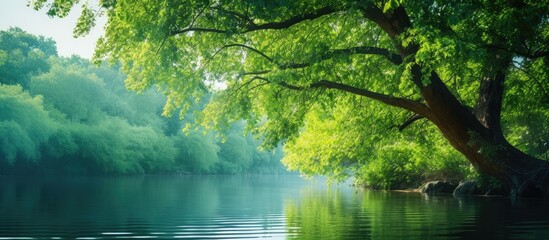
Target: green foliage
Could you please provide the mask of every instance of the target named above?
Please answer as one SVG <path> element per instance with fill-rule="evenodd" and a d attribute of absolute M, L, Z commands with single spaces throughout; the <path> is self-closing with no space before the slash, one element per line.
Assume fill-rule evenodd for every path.
<path fill-rule="evenodd" d="M 389 189 L 401 189 L 417 187 L 419 183 L 425 180 L 423 174 L 426 174 L 432 171 L 424 171 L 427 169 L 431 170 L 429 166 L 429 162 L 423 161 L 426 157 L 418 156 L 417 150 L 421 150 L 416 148 L 418 146 L 409 146 L 408 144 L 398 143 L 391 146 L 383 147 L 361 170 L 358 181 L 363 184 L 372 188 Z"/>
<path fill-rule="evenodd" d="M 6 31 L 0 31 L 0 83 L 13 85 L 18 84 L 27 88 L 30 81 L 30 77 L 37 74 L 48 71 L 50 67 L 47 59 L 51 56 L 56 56 L 57 54 L 55 43 L 52 39 L 47 39 L 43 37 L 38 37 L 30 34 L 18 28 L 11 28 Z"/>
<path fill-rule="evenodd" d="M 194 122 L 195 115 L 189 114 L 181 121 L 176 117 L 167 118 L 160 115 L 166 98 L 153 89 L 145 90 L 139 93 L 129 92 L 124 88 L 125 75 L 120 72 L 118 68 L 104 65 L 94 66 L 88 60 L 77 57 L 65 58 L 51 57 L 46 64 L 52 67 L 45 73 L 29 72 L 28 90 L 18 85 L 0 85 L 0 174 L 16 173 L 69 174 L 132 174 L 215 173 L 238 173 L 259 172 L 264 173 L 283 172 L 280 162 L 281 155 L 270 157 L 269 153 L 257 150 L 259 143 L 243 135 L 243 128 L 235 126 L 228 140 L 221 143 L 214 132 L 204 134 L 205 130 L 190 131 L 186 136 L 181 131 L 181 127 L 188 122 Z M 11 58 L 18 53 L 9 52 L 1 60 Z M 30 35 L 30 39 L 41 39 Z"/>
<path fill-rule="evenodd" d="M 212 136 L 205 136 L 204 134 L 197 132 L 193 132 L 184 136 L 181 134 L 173 136 L 175 139 L 175 145 L 179 148 L 179 153 L 176 159 L 177 163 L 181 170 L 179 171 L 188 171 L 202 173 L 212 172 L 212 168 L 219 160 L 218 151 L 219 153 L 219 147 Z"/>
<path fill-rule="evenodd" d="M 171 139 L 161 133 L 157 132 L 150 127 L 129 125 L 126 120 L 114 117 L 107 117 L 94 124 L 74 123 L 65 123 L 64 127 L 50 138 L 49 142 L 44 147 L 48 162 L 43 165 L 51 171 L 75 174 L 130 174 L 153 173 L 169 173 L 174 171 L 174 157 L 177 151 Z"/>
<path fill-rule="evenodd" d="M 363 185 L 375 189 L 397 189 L 416 188 L 424 182 L 431 180 L 444 180 L 456 182 L 469 178 L 468 174 L 468 170 L 469 163 L 458 153 L 454 151 L 448 151 L 449 148 L 439 139 L 443 147 L 436 147 L 432 149 L 425 145 L 410 144 L 403 142 L 398 142 L 393 145 L 380 148 L 367 164 L 360 169 L 356 180 L 357 184 Z"/>
<path fill-rule="evenodd" d="M 534 61 L 528 61 L 524 59 L 517 59 L 512 72 L 506 93 L 505 94 L 506 100 L 503 107 L 505 114 L 502 119 L 504 126 L 514 126 L 505 128 L 508 139 L 513 145 L 533 156 L 544 159 L 549 159 L 549 120 L 549 91 L 549 85 L 547 79 L 549 79 L 549 61 L 546 59 L 541 59 Z"/>
<path fill-rule="evenodd" d="M 81 14 L 77 21 L 76 26 L 73 32 L 73 36 L 76 37 L 84 36 L 90 32 L 91 28 L 95 26 L 95 15 L 94 11 L 87 6 L 88 5 L 83 5 Z"/>
<path fill-rule="evenodd" d="M 395 123 L 389 121 L 383 122 L 378 119 L 359 117 L 362 115 L 383 110 L 383 105 L 373 103 L 366 105 L 367 100 L 357 99 L 352 105 L 340 106 L 332 113 L 323 112 L 317 109 L 307 116 L 305 128 L 300 137 L 286 143 L 285 148 L 287 153 L 283 159 L 283 163 L 291 170 L 298 170 L 307 175 L 325 175 L 335 180 L 343 180 L 353 175 L 357 184 L 377 189 L 400 189 L 419 186 L 424 181 L 437 179 L 456 180 L 467 178 L 469 164 L 458 152 L 449 147 L 441 136 L 433 133 L 433 126 L 424 122 L 408 127 L 404 132 L 397 132 Z M 397 120 L 403 117 L 397 112 L 387 112 L 387 118 Z M 387 134 L 397 135 L 393 138 L 387 136 Z"/>
<path fill-rule="evenodd" d="M 37 161 L 40 159 L 40 146 L 47 141 L 51 134 L 56 130 L 57 126 L 50 118 L 47 111 L 44 109 L 41 97 L 33 97 L 28 93 L 23 91 L 22 87 L 18 85 L 12 86 L 0 84 L 0 160 L 9 164 L 13 164 L 16 160 Z"/>
<path fill-rule="evenodd" d="M 148 127 L 143 127 L 131 126 L 124 120 L 115 118 L 111 118 L 94 125 L 76 125 L 73 138 L 76 139 L 79 148 L 77 152 L 82 159 L 87 159 L 94 162 L 97 167 L 96 171 L 99 173 L 108 173 L 127 174 L 149 172 L 149 173 L 168 172 L 172 166 L 173 157 L 175 154 L 175 149 L 169 138 L 158 133 Z"/>
<path fill-rule="evenodd" d="M 76 66 L 62 66 L 56 63 L 50 71 L 35 78 L 31 83 L 31 92 L 36 95 L 41 95 L 45 97 L 46 101 L 56 109 L 67 115 L 70 120 L 74 122 L 88 122 L 93 123 L 98 121 L 102 114 L 101 109 L 110 104 L 108 100 L 103 81 L 95 76 L 88 74 L 84 72 Z"/>
<path fill-rule="evenodd" d="M 251 172 L 252 173 L 260 173 L 285 172 L 280 163 L 280 159 L 284 156 L 281 145 L 272 151 L 266 151 L 260 147 L 262 140 L 254 138 L 251 134 L 246 134 L 245 128 L 245 123 L 241 121 L 232 125 L 230 129 L 225 135 L 224 139 L 219 145 L 220 149 L 219 154 L 220 160 L 216 167 L 217 171 L 230 174 Z"/>
<path fill-rule="evenodd" d="M 469 167 L 436 132 L 440 129 L 421 120 L 400 133 L 395 129 L 410 117 L 410 113 L 359 97 L 356 93 L 385 103 L 400 100 L 422 106 L 429 112 L 435 109 L 428 101 L 446 102 L 455 99 L 456 115 L 474 108 L 477 101 L 480 82 L 497 71 L 507 74 L 502 116 L 502 129 L 509 141 L 532 155 L 546 157 L 549 147 L 547 143 L 548 105 L 547 93 L 549 25 L 547 21 L 548 4 L 543 1 L 409 1 L 272 1 L 185 1 L 119 0 L 100 2 L 95 10 L 108 16 L 105 36 L 98 41 L 95 58 L 121 64 L 121 69 L 129 75 L 125 83 L 131 90 L 144 91 L 152 86 L 159 87 L 167 97 L 164 114 L 180 111 L 182 118 L 190 107 L 208 102 L 197 117 L 197 123 L 208 129 L 229 131 L 227 138 L 232 141 L 220 145 L 218 164 L 238 172 L 237 164 L 245 169 L 253 159 L 246 148 L 237 148 L 238 143 L 248 142 L 230 132 L 234 122 L 244 119 L 248 125 L 246 129 L 261 136 L 265 147 L 274 147 L 282 141 L 287 141 L 285 163 L 291 169 L 310 174 L 323 174 L 339 180 L 354 175 L 378 187 L 389 188 L 411 184 L 421 178 L 431 178 L 422 168 L 433 169 L 427 173 L 449 178 L 466 175 Z M 76 1 L 42 1 L 35 1 L 34 8 L 42 8 L 46 2 L 51 2 L 49 14 L 62 17 Z M 442 79 L 439 83 L 450 90 L 451 94 L 440 93 L 446 98 L 424 98 L 431 95 L 434 74 Z M 86 29 L 94 24 L 86 12 L 76 29 Z M 411 24 L 410 28 L 400 29 L 399 23 L 405 23 L 409 16 Z M 430 117 L 440 128 L 445 118 Z M 501 64 L 502 58 L 514 59 L 512 64 Z M 386 19 L 396 12 L 407 14 L 395 16 L 402 19 Z M 336 90 L 338 84 L 346 86 L 345 92 Z M 472 125 L 482 129 L 480 121 Z M 372 50 L 365 54 L 356 49 Z M 393 172 L 400 173 L 393 177 L 387 176 Z M 475 118 L 470 110 L 466 115 Z M 436 109 L 441 116 L 445 111 Z M 212 98 L 204 97 L 213 92 Z"/>
<path fill-rule="evenodd" d="M 227 136 L 227 140 L 221 144 L 220 153 L 222 157 L 222 164 L 225 165 L 221 167 L 225 169 L 230 173 L 237 173 L 241 172 L 249 167 L 252 160 L 252 152 L 249 148 L 245 138 L 242 135 L 242 133 L 238 134 L 236 133 L 232 133 Z"/>

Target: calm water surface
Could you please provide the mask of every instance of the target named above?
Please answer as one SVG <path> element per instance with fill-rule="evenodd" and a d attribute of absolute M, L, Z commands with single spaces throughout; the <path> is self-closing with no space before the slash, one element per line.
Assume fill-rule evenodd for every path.
<path fill-rule="evenodd" d="M 255 239 L 259 238 L 282 239 L 549 239 L 549 203 L 539 200 L 524 200 L 514 203 L 502 198 L 474 198 L 456 199 L 448 196 L 428 197 L 415 193 L 407 193 L 360 191 L 345 185 L 328 187 L 320 181 L 305 181 L 296 176 L 175 176 L 168 177 L 80 178 L 44 178 L 0 177 L 0 239 L 208 239 Z"/>

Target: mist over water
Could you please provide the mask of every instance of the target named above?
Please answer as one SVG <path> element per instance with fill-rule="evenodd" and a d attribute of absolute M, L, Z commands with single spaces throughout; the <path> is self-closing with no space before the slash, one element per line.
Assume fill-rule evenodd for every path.
<path fill-rule="evenodd" d="M 21 177 L 0 177 L 0 239 L 139 239 L 144 238 L 167 239 L 256 239 L 260 238 L 283 239 L 457 239 L 464 238 L 497 239 L 515 238 L 526 239 L 542 239 L 549 234 L 549 207 L 541 200 L 523 200 L 515 205 L 505 198 L 477 198 L 455 199 L 449 196 L 427 197 L 414 193 L 360 191 L 346 184 L 330 186 L 320 180 L 306 181 L 296 176 L 246 176 L 94 177 L 90 178 L 68 177 L 25 178 Z"/>

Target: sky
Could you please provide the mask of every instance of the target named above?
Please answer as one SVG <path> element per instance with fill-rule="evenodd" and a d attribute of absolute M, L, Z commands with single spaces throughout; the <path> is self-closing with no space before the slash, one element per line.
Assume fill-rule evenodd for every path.
<path fill-rule="evenodd" d="M 47 16 L 44 9 L 40 11 L 34 11 L 31 7 L 27 7 L 28 0 L 0 0 L 0 30 L 6 30 L 12 27 L 18 27 L 29 33 L 36 35 L 40 35 L 51 38 L 56 42 L 59 55 L 67 57 L 74 55 L 78 55 L 84 58 L 92 58 L 96 40 L 103 34 L 103 26 L 106 19 L 100 19 L 92 30 L 89 35 L 76 39 L 72 37 L 72 32 L 81 11 L 79 8 L 75 8 L 68 16 L 62 19 L 54 18 Z"/>

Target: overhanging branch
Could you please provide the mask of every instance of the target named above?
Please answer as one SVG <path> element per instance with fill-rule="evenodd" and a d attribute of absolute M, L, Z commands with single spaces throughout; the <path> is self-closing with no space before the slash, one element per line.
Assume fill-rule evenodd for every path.
<path fill-rule="evenodd" d="M 401 56 L 404 57 L 414 54 L 418 50 L 418 46 L 415 42 L 410 43 L 406 46 L 403 45 L 401 39 L 398 39 L 398 36 L 405 32 L 407 28 L 411 27 L 411 21 L 406 11 L 402 5 L 395 8 L 388 12 L 383 12 L 383 10 L 372 3 L 367 3 L 359 7 L 361 8 L 362 13 L 365 18 L 377 24 L 393 41 L 393 43 Z"/>
<path fill-rule="evenodd" d="M 400 65 L 403 61 L 401 57 L 398 54 L 391 52 L 387 49 L 377 47 L 365 46 L 360 46 L 358 47 L 354 47 L 346 49 L 337 49 L 333 51 L 332 50 L 332 54 L 339 55 L 343 55 L 362 54 L 379 55 L 384 57 L 396 65 Z"/>
<path fill-rule="evenodd" d="M 212 57 L 214 56 L 221 51 L 228 48 L 235 47 L 239 47 L 247 49 L 258 54 L 263 57 L 270 62 L 274 62 L 274 59 L 271 58 L 261 51 L 257 49 L 247 45 L 243 44 L 238 44 L 230 44 L 222 46 L 219 50 L 217 50 L 215 54 Z"/>
<path fill-rule="evenodd" d="M 291 69 L 295 69 L 304 68 L 308 67 L 317 62 L 327 60 L 339 55 L 351 55 L 360 54 L 379 55 L 384 57 L 388 59 L 393 63 L 397 65 L 402 63 L 402 58 L 397 54 L 393 53 L 386 49 L 382 48 L 367 46 L 363 46 L 355 47 L 344 49 L 337 49 L 329 51 L 325 54 L 318 58 L 316 61 L 304 63 L 292 63 L 280 64 L 263 52 L 257 49 L 247 45 L 243 44 L 229 44 L 223 46 L 215 52 L 212 56 L 212 58 L 220 52 L 225 49 L 233 47 L 238 47 L 242 48 L 247 49 L 261 56 L 270 62 L 276 64 L 280 70 Z M 249 75 L 259 75 L 268 73 L 272 70 L 258 70 L 256 71 L 241 73 L 240 76 Z"/>
<path fill-rule="evenodd" d="M 286 20 L 278 22 L 274 22 L 266 23 L 258 25 L 252 25 L 246 28 L 243 32 L 250 32 L 260 30 L 274 29 L 272 30 L 286 29 L 296 24 L 300 23 L 304 21 L 311 20 L 327 15 L 337 12 L 338 10 L 332 7 L 328 6 L 318 9 L 313 12 L 294 16 Z"/>
<path fill-rule="evenodd" d="M 544 57 L 549 56 L 549 51 L 543 49 L 533 50 L 527 49 L 525 46 L 525 49 L 512 49 L 508 47 L 503 46 L 494 44 L 487 44 L 483 47 L 490 49 L 495 49 L 503 51 L 526 58 L 531 59 L 535 59 Z"/>
<path fill-rule="evenodd" d="M 203 32 L 222 33 L 229 33 L 229 31 L 225 30 L 208 28 L 196 27 L 188 27 L 188 28 L 177 30 L 171 32 L 171 35 L 177 35 L 186 33 L 191 32 Z"/>
<path fill-rule="evenodd" d="M 271 58 L 261 51 L 257 49 L 247 45 L 243 44 L 229 44 L 223 46 L 214 53 L 205 65 L 209 65 L 207 64 L 220 52 L 225 49 L 233 47 L 237 47 L 244 48 L 256 53 L 264 58 L 270 62 L 274 62 L 274 59 Z M 257 74 L 263 73 L 267 73 L 270 71 L 256 71 Z M 244 74 L 240 74 L 241 76 L 244 75 L 251 75 L 246 73 Z"/>
<path fill-rule="evenodd" d="M 391 52 L 387 49 L 377 47 L 367 46 L 357 46 L 359 47 L 354 47 L 343 49 L 337 49 L 328 51 L 326 54 L 320 56 L 317 61 L 312 62 L 308 63 L 294 63 L 286 64 L 279 66 L 282 69 L 294 69 L 308 67 L 314 63 L 330 59 L 334 57 L 334 56 L 362 54 L 367 55 L 377 55 L 382 56 L 386 58 L 394 64 L 399 66 L 402 62 L 402 58 L 397 54 Z"/>
<path fill-rule="evenodd" d="M 547 102 L 549 102 L 549 94 L 547 90 L 545 88 L 540 80 L 535 76 L 522 67 L 517 67 L 519 66 L 515 67 L 515 68 L 521 71 L 526 74 L 529 78 L 533 80 L 538 87 L 539 87 Z"/>
<path fill-rule="evenodd" d="M 232 16 L 236 18 L 245 22 L 248 26 L 252 26 L 255 25 L 255 24 L 251 18 L 248 15 L 234 11 L 222 8 L 221 6 L 217 7 L 212 7 L 212 9 L 219 11 L 219 12 L 227 14 Z"/>
<path fill-rule="evenodd" d="M 304 87 L 292 85 L 284 82 L 278 83 L 281 86 L 292 90 L 301 91 L 308 89 L 322 88 L 331 89 L 335 89 L 354 94 L 362 96 L 375 100 L 382 102 L 388 105 L 405 109 L 413 112 L 419 115 L 428 118 L 432 117 L 428 108 L 428 107 L 421 103 L 407 99 L 403 98 L 396 97 L 374 92 L 364 89 L 358 88 L 348 85 L 334 82 L 326 80 L 321 80 L 308 86 Z"/>
<path fill-rule="evenodd" d="M 347 92 L 367 97 L 376 100 L 380 101 L 389 105 L 406 109 L 416 113 L 420 115 L 425 116 L 429 115 L 428 108 L 424 105 L 418 102 L 407 99 L 396 97 L 391 96 L 370 91 L 365 89 L 362 89 L 339 83 L 329 81 L 325 80 L 320 81 L 310 85 L 311 88 L 323 87 L 329 89 L 338 89 Z"/>
<path fill-rule="evenodd" d="M 319 9 L 313 12 L 302 14 L 294 16 L 282 21 L 276 22 L 271 22 L 260 24 L 256 24 L 254 21 L 243 14 L 226 10 L 222 10 L 235 16 L 241 20 L 245 21 L 245 26 L 241 29 L 234 29 L 230 30 L 224 29 L 218 29 L 203 27 L 198 27 L 190 26 L 185 28 L 172 31 L 170 35 L 176 35 L 185 33 L 190 32 L 200 32 L 223 33 L 244 33 L 256 31 L 261 30 L 268 30 L 270 29 L 275 30 L 286 29 L 292 26 L 308 20 L 313 20 L 321 17 L 327 15 L 337 12 L 338 10 L 332 7 L 327 6 Z"/>

